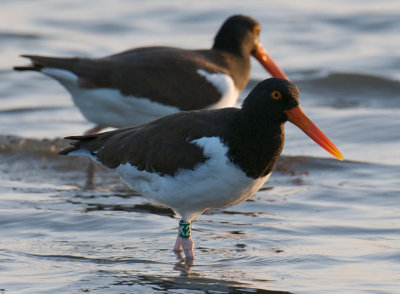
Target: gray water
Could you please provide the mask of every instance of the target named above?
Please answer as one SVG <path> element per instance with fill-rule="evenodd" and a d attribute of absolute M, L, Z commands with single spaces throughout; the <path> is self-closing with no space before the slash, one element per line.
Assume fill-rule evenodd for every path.
<path fill-rule="evenodd" d="M 102 0 L 20 1 L 2 0 L 0 7 L 0 293 L 270 293 L 276 291 L 299 293 L 400 293 L 400 37 L 400 1 L 381 1 L 247 1 L 108 1 Z M 189 48 L 208 48 L 220 24 L 229 16 L 237 13 L 247 14 L 258 20 L 262 25 L 261 41 L 280 66 L 300 88 L 303 108 L 340 149 L 346 158 L 342 163 L 332 158 L 295 127 L 288 124 L 285 149 L 276 169 L 268 182 L 250 201 L 222 210 L 213 210 L 199 217 L 193 225 L 196 259 L 192 266 L 179 262 L 171 251 L 176 235 L 178 219 L 170 210 L 156 207 L 132 191 L 113 173 L 99 167 L 95 176 L 96 189 L 84 190 L 87 159 L 59 157 L 57 153 L 66 143 L 60 137 L 80 134 L 91 127 L 74 106 L 67 92 L 56 82 L 38 73 L 12 72 L 12 66 L 27 63 L 17 55 L 26 53 L 47 55 L 99 57 L 137 46 L 168 45 Z M 254 62 L 250 84 L 240 99 L 260 80 L 269 76 Z"/>

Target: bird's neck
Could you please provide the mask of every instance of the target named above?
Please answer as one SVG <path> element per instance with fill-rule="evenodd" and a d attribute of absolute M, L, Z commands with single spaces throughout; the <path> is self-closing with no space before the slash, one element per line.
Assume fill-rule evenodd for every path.
<path fill-rule="evenodd" d="M 228 35 L 224 33 L 220 33 L 215 37 L 214 42 L 212 49 L 220 51 L 225 52 L 241 57 L 249 57 L 251 53 L 252 48 L 246 43 L 242 40 L 234 36 Z"/>
<path fill-rule="evenodd" d="M 232 134 L 227 136 L 226 140 L 229 147 L 228 158 L 235 164 L 241 167 L 248 177 L 257 178 L 263 177 L 272 172 L 278 158 L 283 148 L 284 142 L 284 126 L 283 122 L 272 121 L 266 120 L 262 122 L 257 121 L 252 121 L 246 118 L 236 120 L 232 127 Z"/>
<path fill-rule="evenodd" d="M 227 71 L 234 81 L 236 88 L 241 92 L 246 86 L 248 82 L 249 77 L 251 68 L 250 55 L 243 55 L 232 53 L 229 51 L 215 49 L 210 51 L 206 52 L 208 58 L 220 66 L 227 70 Z"/>

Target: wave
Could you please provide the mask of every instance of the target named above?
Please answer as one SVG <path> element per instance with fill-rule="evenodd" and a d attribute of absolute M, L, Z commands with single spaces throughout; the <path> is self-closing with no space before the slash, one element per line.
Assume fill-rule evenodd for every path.
<path fill-rule="evenodd" d="M 336 108 L 369 107 L 370 108 L 387 108 L 400 107 L 400 83 L 397 81 L 381 77 L 369 75 L 353 73 L 331 73 L 324 77 L 315 78 L 310 80 L 297 82 L 299 89 L 313 98 L 312 103 L 319 105 L 330 106 Z"/>
<path fill-rule="evenodd" d="M 0 135 L 0 155 L 8 155 L 12 154 L 31 155 L 53 156 L 57 155 L 57 151 L 68 146 L 68 142 L 65 140 L 60 138 L 52 139 L 45 139 L 25 138 L 17 136 L 11 135 Z"/>
<path fill-rule="evenodd" d="M 34 40 L 42 38 L 39 34 L 30 32 L 16 32 L 4 31 L 0 31 L 0 40 L 4 39 L 4 41 L 17 40 Z"/>
<path fill-rule="evenodd" d="M 302 104 L 338 108 L 352 108 L 356 107 L 379 108 L 400 108 L 400 82 L 385 77 L 369 75 L 360 73 L 350 73 L 336 72 L 326 73 L 314 71 L 308 71 L 306 72 L 298 72 L 293 74 L 295 83 L 298 87 L 300 91 Z M 259 81 L 252 80 L 249 84 L 248 88 L 254 87 Z"/>
<path fill-rule="evenodd" d="M 20 114 L 36 112 L 49 111 L 53 111 L 65 109 L 65 107 L 49 106 L 42 106 L 38 107 L 32 106 L 30 107 L 18 107 L 1 110 L 0 111 L 0 115 L 3 114 Z"/>

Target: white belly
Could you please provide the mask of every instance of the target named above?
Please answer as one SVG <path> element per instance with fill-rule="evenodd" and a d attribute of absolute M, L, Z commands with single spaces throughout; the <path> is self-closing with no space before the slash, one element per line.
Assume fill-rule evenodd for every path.
<path fill-rule="evenodd" d="M 107 126 L 119 128 L 141 124 L 179 111 L 178 107 L 167 106 L 150 100 L 146 98 L 139 98 L 132 96 L 122 96 L 119 90 L 106 88 L 94 89 L 83 89 L 78 86 L 78 77 L 69 71 L 51 68 L 44 68 L 42 72 L 58 80 L 70 93 L 73 99 L 74 103 L 79 109 L 84 117 L 88 120 L 100 126 L 107 127 Z"/>
<path fill-rule="evenodd" d="M 227 149 L 217 137 L 199 139 L 192 142 L 204 148 L 204 155 L 211 158 L 204 163 L 199 164 L 192 170 L 183 170 L 179 172 L 173 177 L 168 175 L 162 176 L 158 174 L 144 171 L 139 171 L 128 163 L 117 167 L 116 170 L 134 189 L 140 192 L 145 196 L 161 204 L 171 208 L 183 217 L 187 221 L 191 221 L 206 210 L 213 208 L 221 208 L 233 205 L 244 201 L 254 195 L 267 180 L 270 175 L 257 179 L 250 178 L 245 175 L 241 169 L 231 163 L 226 156 Z"/>

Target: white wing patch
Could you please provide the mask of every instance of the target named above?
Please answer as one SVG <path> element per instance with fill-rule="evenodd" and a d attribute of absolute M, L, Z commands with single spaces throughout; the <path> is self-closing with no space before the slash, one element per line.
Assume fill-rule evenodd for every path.
<path fill-rule="evenodd" d="M 239 97 L 239 92 L 235 86 L 233 79 L 229 76 L 225 74 L 221 73 L 209 73 L 204 70 L 200 69 L 196 72 L 202 76 L 216 88 L 220 92 L 222 96 L 219 102 L 210 106 L 209 108 L 217 108 L 232 107 L 236 104 Z"/>

